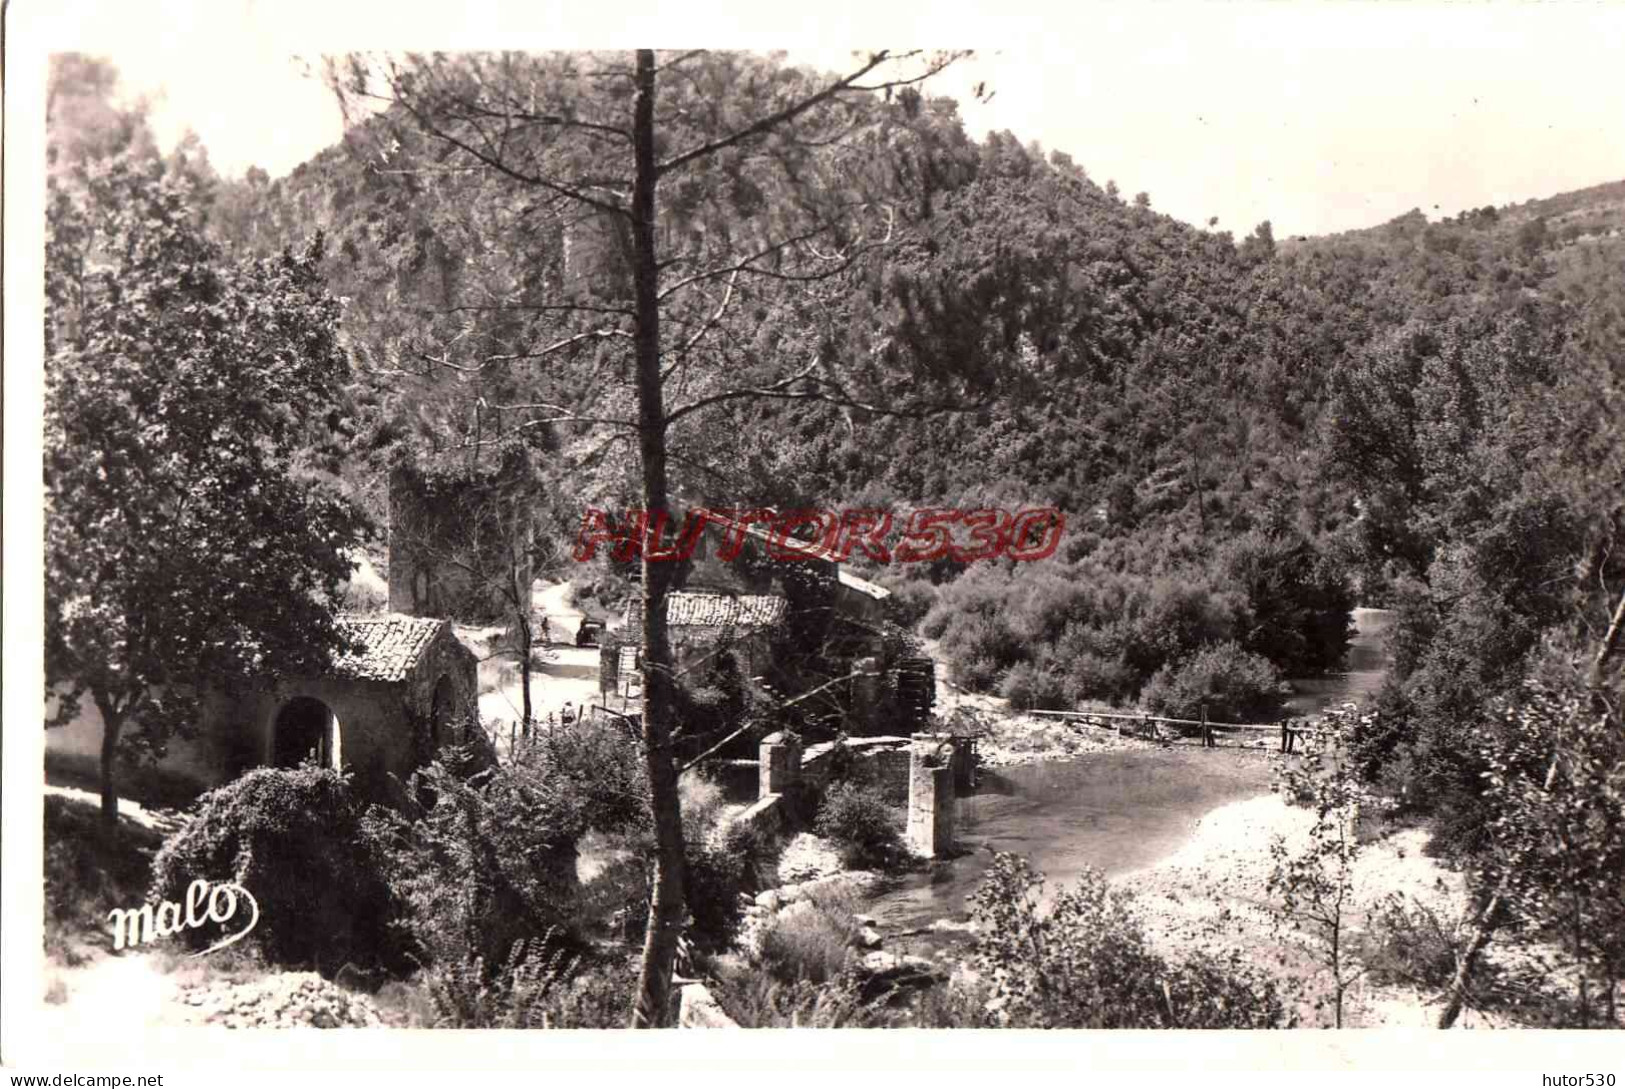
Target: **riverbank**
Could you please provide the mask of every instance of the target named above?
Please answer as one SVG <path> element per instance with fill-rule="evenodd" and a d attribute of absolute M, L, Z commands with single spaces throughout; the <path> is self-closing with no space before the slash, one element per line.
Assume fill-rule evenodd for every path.
<path fill-rule="evenodd" d="M 1330 1011 L 1314 1009 L 1313 996 L 1327 993 L 1329 983 L 1301 939 L 1289 930 L 1277 929 L 1267 885 L 1274 864 L 1270 847 L 1278 836 L 1292 852 L 1305 848 L 1314 814 L 1271 794 L 1222 805 L 1199 819 L 1178 849 L 1153 865 L 1115 877 L 1116 885 L 1133 893 L 1137 911 L 1153 944 L 1169 955 L 1238 953 L 1307 991 L 1298 1011 L 1305 1025 L 1329 1024 Z M 1365 927 L 1374 906 L 1396 893 L 1448 920 L 1460 917 L 1468 905 L 1464 879 L 1425 854 L 1430 833 L 1414 827 L 1388 831 L 1365 845 L 1355 866 L 1350 920 L 1354 933 Z M 1407 987 L 1360 982 L 1351 990 L 1344 1023 L 1350 1027 L 1430 1028 L 1437 1024 L 1438 998 Z M 1506 1020 L 1468 1010 L 1458 1027 L 1506 1027 Z"/>
<path fill-rule="evenodd" d="M 954 837 L 958 856 L 932 863 L 926 870 L 894 877 L 866 908 L 891 932 L 914 932 L 909 951 L 929 954 L 964 938 L 963 932 L 943 932 L 938 922 L 962 923 L 968 916 L 968 901 L 996 853 L 1019 853 L 1046 876 L 1051 891 L 1073 884 L 1087 867 L 1111 877 L 1148 866 L 1181 848 L 1197 819 L 1224 804 L 1269 792 L 1274 754 L 1247 749 L 1220 750 L 1152 745 L 1100 731 L 1107 744 L 1092 752 L 1081 745 L 1068 749 L 1065 758 L 983 769 L 976 791 L 956 801 Z"/>
<path fill-rule="evenodd" d="M 983 768 L 1002 769 L 1073 760 L 1079 757 L 1115 751 L 1141 751 L 1159 748 L 1157 742 L 1121 735 L 1113 731 L 1082 726 L 1062 720 L 1029 715 L 1004 713 L 982 715 L 986 731 L 977 741 L 978 762 Z"/>

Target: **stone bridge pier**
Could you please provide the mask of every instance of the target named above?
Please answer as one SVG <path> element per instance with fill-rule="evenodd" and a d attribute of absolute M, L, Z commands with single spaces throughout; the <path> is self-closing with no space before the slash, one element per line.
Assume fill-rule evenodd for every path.
<path fill-rule="evenodd" d="M 950 735 L 916 734 L 910 750 L 907 843 L 912 853 L 927 858 L 945 857 L 952 850 L 954 836 L 954 816 L 956 792 L 956 766 L 955 753 L 958 743 Z"/>

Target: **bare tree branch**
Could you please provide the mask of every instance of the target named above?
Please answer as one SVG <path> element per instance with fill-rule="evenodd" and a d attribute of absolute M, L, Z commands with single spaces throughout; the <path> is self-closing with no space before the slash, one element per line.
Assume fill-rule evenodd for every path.
<path fill-rule="evenodd" d="M 663 371 L 661 378 L 662 382 L 682 365 L 690 352 L 704 336 L 707 332 L 714 328 L 724 315 L 733 297 L 739 274 L 737 270 L 729 279 L 723 299 L 715 311 L 687 340 L 676 353 L 676 360 Z"/>
<path fill-rule="evenodd" d="M 862 401 L 848 394 L 837 384 L 826 378 L 815 377 L 812 373 L 817 367 L 816 362 L 786 378 L 766 386 L 728 389 L 675 408 L 666 417 L 668 423 L 705 408 L 732 400 L 754 397 L 771 399 L 815 401 L 893 418 L 924 418 L 938 414 L 974 411 L 986 404 L 986 398 L 966 402 L 952 401 L 929 402 L 905 408 Z M 797 390 L 792 388 L 799 382 L 810 383 L 812 388 Z"/>
<path fill-rule="evenodd" d="M 563 339 L 534 352 L 505 353 L 487 356 L 476 364 L 461 364 L 453 362 L 447 355 L 435 356 L 419 351 L 418 356 L 426 362 L 460 373 L 478 374 L 490 366 L 521 361 L 533 361 L 546 358 L 566 348 L 590 341 L 616 338 L 633 339 L 629 331 L 617 329 L 596 329 L 582 332 Z"/>

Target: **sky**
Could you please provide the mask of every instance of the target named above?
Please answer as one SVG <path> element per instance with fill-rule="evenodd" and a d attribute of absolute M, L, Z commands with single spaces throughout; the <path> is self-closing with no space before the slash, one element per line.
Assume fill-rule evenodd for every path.
<path fill-rule="evenodd" d="M 974 47 L 979 54 L 939 80 L 937 91 L 960 99 L 967 129 L 976 138 L 996 128 L 1068 153 L 1100 183 L 1113 179 L 1126 196 L 1145 190 L 1157 210 L 1241 235 L 1268 218 L 1279 237 L 1367 227 L 1419 207 L 1432 218 L 1487 204 L 1500 205 L 1625 178 L 1625 1 L 1524 3 L 1122 2 L 1056 4 L 1009 0 L 969 17 L 942 3 L 908 9 L 842 0 L 794 9 L 690 4 L 661 19 L 654 3 L 617 3 L 609 14 L 551 3 L 440 4 L 222 0 L 211 3 L 129 1 L 116 5 L 70 3 L 50 45 L 105 54 L 120 68 L 128 91 L 154 99 L 153 125 L 166 145 L 193 128 L 221 172 L 235 175 L 256 164 L 279 176 L 338 139 L 342 123 L 332 98 L 299 59 L 346 47 L 603 47 L 623 44 L 633 32 L 659 44 L 788 49 L 792 59 L 837 68 L 855 43 Z M 981 81 L 995 93 L 987 104 L 972 102 L 967 90 Z"/>

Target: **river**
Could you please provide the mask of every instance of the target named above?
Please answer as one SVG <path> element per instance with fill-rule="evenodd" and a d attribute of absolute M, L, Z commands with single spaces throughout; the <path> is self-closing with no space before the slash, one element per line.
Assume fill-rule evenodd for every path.
<path fill-rule="evenodd" d="M 1146 867 L 1175 852 L 1200 817 L 1224 804 L 1267 793 L 1272 779 L 1268 749 L 1207 751 L 1196 747 L 1106 752 L 1075 760 L 983 771 L 977 791 L 956 802 L 956 839 L 964 853 L 950 863 L 902 876 L 890 884 L 864 909 L 891 928 L 913 930 L 941 918 L 963 919 L 968 912 L 967 897 L 975 888 L 995 852 L 1019 852 L 1048 877 L 1050 890 L 1073 883 L 1087 865 L 1111 877 Z M 1392 627 L 1392 615 L 1384 610 L 1357 609 L 1346 671 L 1293 680 L 1292 714 L 1308 715 L 1341 702 L 1368 698 L 1381 683 L 1385 658 L 1384 635 Z"/>
<path fill-rule="evenodd" d="M 1395 616 L 1390 610 L 1358 608 L 1353 611 L 1355 628 L 1345 660 L 1346 670 L 1307 677 L 1289 678 L 1296 694 L 1286 703 L 1289 712 L 1296 715 L 1310 715 L 1349 700 L 1363 702 L 1375 694 L 1386 675 L 1387 657 L 1386 639 L 1394 624 Z"/>

